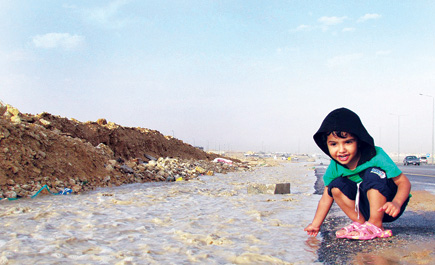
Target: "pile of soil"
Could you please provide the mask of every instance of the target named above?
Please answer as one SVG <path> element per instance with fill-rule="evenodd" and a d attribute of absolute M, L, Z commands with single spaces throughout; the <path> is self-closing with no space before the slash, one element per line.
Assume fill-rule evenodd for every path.
<path fill-rule="evenodd" d="M 47 113 L 43 113 L 32 117 L 33 123 L 37 123 L 50 130 L 58 130 L 64 135 L 85 140 L 94 146 L 101 144 L 108 146 L 113 152 L 115 157 L 124 159 L 137 158 L 147 161 L 149 156 L 156 157 L 176 157 L 185 159 L 212 160 L 218 155 L 207 153 L 184 142 L 170 136 L 166 136 L 155 130 L 140 128 L 123 127 L 114 123 L 108 122 L 104 119 L 100 119 L 95 122 L 87 122 L 83 123 L 73 119 L 64 118 Z"/>
<path fill-rule="evenodd" d="M 209 161 L 219 157 L 215 154 L 210 154 L 172 137 L 164 136 L 158 131 L 141 128 L 124 127 L 101 119 L 96 122 L 80 122 L 75 120 L 44 113 L 37 115 L 25 114 L 13 107 L 0 102 L 0 198 L 10 198 L 30 195 L 45 185 L 56 191 L 64 187 L 71 187 L 76 192 L 109 185 L 119 185 L 136 181 L 161 181 L 165 178 L 155 178 L 150 170 L 138 175 L 130 169 L 133 165 L 143 164 L 161 157 L 175 158 L 184 160 Z M 128 168 L 124 164 L 130 161 Z"/>

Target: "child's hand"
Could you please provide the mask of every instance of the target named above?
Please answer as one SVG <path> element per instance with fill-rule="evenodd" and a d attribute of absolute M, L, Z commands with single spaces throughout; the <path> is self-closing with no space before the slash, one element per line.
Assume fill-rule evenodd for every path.
<path fill-rule="evenodd" d="M 401 207 L 397 203 L 393 202 L 386 202 L 382 207 L 378 209 L 378 212 L 384 211 L 387 214 L 393 217 L 395 217 L 400 213 Z"/>
<path fill-rule="evenodd" d="M 320 227 L 313 226 L 311 223 L 303 230 L 306 231 L 309 236 L 313 236 L 313 237 L 317 236 L 318 233 L 320 229 Z"/>

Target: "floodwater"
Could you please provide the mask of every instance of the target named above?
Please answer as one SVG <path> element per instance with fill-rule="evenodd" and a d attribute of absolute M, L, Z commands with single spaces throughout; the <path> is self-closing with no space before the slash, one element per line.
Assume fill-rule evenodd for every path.
<path fill-rule="evenodd" d="M 40 195 L 36 198 L 0 202 L 0 264 L 59 264 L 65 262 L 72 264 L 316 264 L 316 251 L 321 244 L 317 239 L 309 238 L 303 230 L 313 217 L 319 197 L 313 194 L 315 178 L 312 164 L 286 162 L 282 166 L 260 168 L 253 172 L 241 172 L 211 176 L 203 176 L 199 179 L 186 182 L 132 184 L 119 187 L 100 189 L 80 195 Z M 291 194 L 249 194 L 246 187 L 253 183 L 291 183 Z"/>

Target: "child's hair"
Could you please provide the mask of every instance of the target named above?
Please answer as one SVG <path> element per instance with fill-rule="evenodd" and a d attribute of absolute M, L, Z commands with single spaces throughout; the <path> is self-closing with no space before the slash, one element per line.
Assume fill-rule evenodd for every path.
<path fill-rule="evenodd" d="M 343 138 L 345 138 L 349 136 L 354 137 L 357 141 L 359 143 L 358 137 L 357 137 L 351 133 L 342 131 L 330 131 L 332 132 L 328 132 L 322 135 L 322 139 L 325 144 L 327 141 L 327 137 L 331 134 L 332 134 L 336 137 Z"/>

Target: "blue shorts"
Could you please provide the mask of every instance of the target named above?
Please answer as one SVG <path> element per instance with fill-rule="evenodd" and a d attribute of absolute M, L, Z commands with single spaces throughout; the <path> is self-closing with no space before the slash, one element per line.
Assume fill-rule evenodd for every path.
<path fill-rule="evenodd" d="M 359 209 L 365 220 L 369 220 L 370 216 L 370 207 L 366 192 L 371 189 L 378 190 L 387 200 L 387 202 L 391 202 L 394 198 L 397 192 L 397 186 L 392 179 L 386 178 L 385 172 L 378 168 L 369 168 L 364 171 L 363 180 L 360 185 L 360 194 Z M 357 193 L 357 183 L 354 182 L 345 177 L 340 177 L 333 180 L 328 186 L 328 194 L 332 197 L 331 188 L 337 188 L 351 200 L 355 200 Z M 395 217 L 385 214 L 383 218 L 383 222 L 393 222 L 401 216 L 407 206 L 409 198 L 402 205 L 399 215 Z"/>

